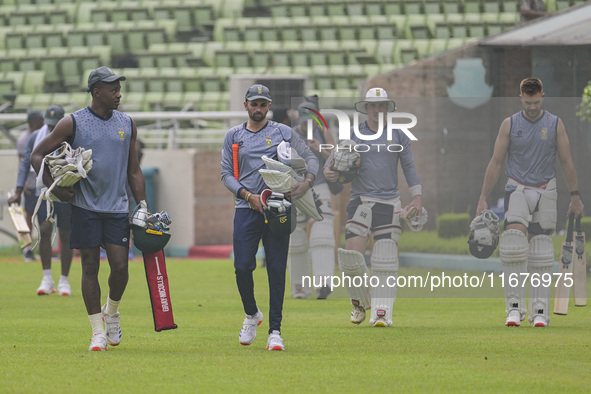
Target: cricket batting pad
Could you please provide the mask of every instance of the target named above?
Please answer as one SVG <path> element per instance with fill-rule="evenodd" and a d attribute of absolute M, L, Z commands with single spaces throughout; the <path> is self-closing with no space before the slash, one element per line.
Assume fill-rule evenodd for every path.
<path fill-rule="evenodd" d="M 144 263 L 152 308 L 154 321 L 155 331 L 159 332 L 163 330 L 171 329 L 175 329 L 178 327 L 174 322 L 173 314 L 170 297 L 169 286 L 164 253 L 161 249 L 160 251 L 153 253 L 143 253 Z"/>

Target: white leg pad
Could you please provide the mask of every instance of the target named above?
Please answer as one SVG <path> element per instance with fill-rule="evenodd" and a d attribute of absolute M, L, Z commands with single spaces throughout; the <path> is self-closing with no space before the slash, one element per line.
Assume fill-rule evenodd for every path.
<path fill-rule="evenodd" d="M 310 251 L 314 276 L 319 284 L 320 279 L 334 275 L 335 259 L 334 217 L 331 215 L 326 215 L 324 220 L 320 222 L 313 222 L 310 234 Z"/>
<path fill-rule="evenodd" d="M 370 274 L 366 264 L 364 256 L 357 251 L 338 248 L 338 256 L 339 266 L 345 277 L 345 284 L 353 305 L 357 304 L 365 309 L 369 309 L 371 305 L 369 288 L 365 286 L 354 286 L 354 283 L 360 284 L 365 284 L 365 281 L 369 282 L 369 278 Z M 362 278 L 365 274 L 367 279 Z"/>
<path fill-rule="evenodd" d="M 391 239 L 381 239 L 375 242 L 370 259 L 372 271 L 372 275 L 379 279 L 379 284 L 372 288 L 371 313 L 370 324 L 374 324 L 378 318 L 384 318 L 390 326 L 392 323 L 392 318 L 393 306 L 396 296 L 396 286 L 392 279 L 397 277 L 399 266 L 397 243 Z"/>
<path fill-rule="evenodd" d="M 310 276 L 310 264 L 308 254 L 308 241 L 306 231 L 306 222 L 298 222 L 296 228 L 290 237 L 289 252 L 289 271 L 291 286 L 291 294 L 293 298 L 306 298 L 311 296 L 312 286 L 306 284 L 306 287 L 303 286 L 303 281 L 302 276 Z"/>
<path fill-rule="evenodd" d="M 532 222 L 538 222 L 543 230 L 550 230 L 553 234 L 556 228 L 557 214 L 557 193 L 555 188 L 549 189 L 540 192 L 541 196 L 538 205 L 538 210 L 532 214 Z"/>
<path fill-rule="evenodd" d="M 533 322 L 533 319 L 537 316 L 542 316 L 548 323 L 550 316 L 550 306 L 551 286 L 544 286 L 543 278 L 550 276 L 551 279 L 554 261 L 554 249 L 552 239 L 549 235 L 536 235 L 530 240 L 530 244 L 528 260 L 528 270 L 530 274 L 529 315 L 529 322 Z M 532 283 L 536 283 L 539 278 L 540 286 L 534 287 Z"/>
<path fill-rule="evenodd" d="M 503 267 L 504 283 L 504 293 L 506 305 L 506 313 L 512 310 L 518 310 L 523 320 L 527 311 L 527 307 L 525 301 L 525 286 L 522 287 L 524 276 L 519 275 L 527 272 L 527 261 L 529 246 L 527 236 L 521 231 L 515 229 L 511 229 L 503 232 L 500 239 L 499 251 Z M 518 286 L 513 287 L 509 285 L 511 278 L 516 278 L 518 282 Z"/>

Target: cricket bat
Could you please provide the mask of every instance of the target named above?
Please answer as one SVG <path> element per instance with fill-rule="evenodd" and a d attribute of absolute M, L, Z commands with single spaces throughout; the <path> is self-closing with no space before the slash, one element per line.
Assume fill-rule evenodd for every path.
<path fill-rule="evenodd" d="M 568 311 L 569 300 L 570 296 L 570 289 L 573 283 L 573 234 L 574 214 L 571 214 L 569 218 L 566 240 L 562 243 L 561 255 L 559 263 L 559 271 L 560 275 L 556 285 L 555 300 L 553 314 L 566 315 Z"/>
<path fill-rule="evenodd" d="M 580 217 L 576 219 L 575 230 L 575 251 L 573 271 L 573 281 L 574 302 L 575 306 L 587 306 L 586 276 L 586 266 L 585 243 L 585 234 L 582 230 L 581 225 L 581 219 Z"/>
<path fill-rule="evenodd" d="M 14 226 L 17 233 L 17 237 L 21 248 L 22 249 L 32 244 L 32 241 L 29 227 L 26 221 L 25 214 L 21 206 L 14 203 L 8 206 L 9 213 Z M 10 193 L 7 197 L 10 198 Z"/>
<path fill-rule="evenodd" d="M 155 253 L 143 253 L 144 264 L 153 314 L 154 324 L 155 331 L 159 331 L 178 328 L 174 321 L 170 296 L 169 285 L 166 267 L 164 252 L 161 250 Z"/>

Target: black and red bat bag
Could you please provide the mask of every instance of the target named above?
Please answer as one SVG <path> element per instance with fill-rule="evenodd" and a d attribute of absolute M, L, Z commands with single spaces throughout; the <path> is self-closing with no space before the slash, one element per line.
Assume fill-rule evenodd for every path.
<path fill-rule="evenodd" d="M 165 258 L 163 250 L 153 253 L 143 253 L 144 263 L 148 287 L 149 289 L 154 321 L 155 331 L 159 332 L 163 330 L 172 329 L 176 329 L 177 325 L 174 322 L 172 307 L 170 297 L 169 286 Z"/>

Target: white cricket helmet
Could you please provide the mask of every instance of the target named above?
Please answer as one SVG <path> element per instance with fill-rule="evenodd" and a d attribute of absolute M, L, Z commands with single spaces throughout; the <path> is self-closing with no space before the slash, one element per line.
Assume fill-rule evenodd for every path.
<path fill-rule="evenodd" d="M 384 102 L 388 102 L 388 112 L 394 112 L 396 109 L 395 102 L 391 99 L 389 99 L 386 91 L 381 88 L 377 87 L 375 88 L 369 89 L 364 100 L 359 101 L 355 103 L 355 111 L 365 114 L 367 113 L 365 106 L 367 103 Z"/>
<path fill-rule="evenodd" d="M 499 218 L 492 210 L 484 210 L 481 214 L 472 221 L 470 227 L 471 230 L 468 242 L 470 253 L 475 257 L 481 259 L 485 259 L 491 256 L 499 243 Z"/>

